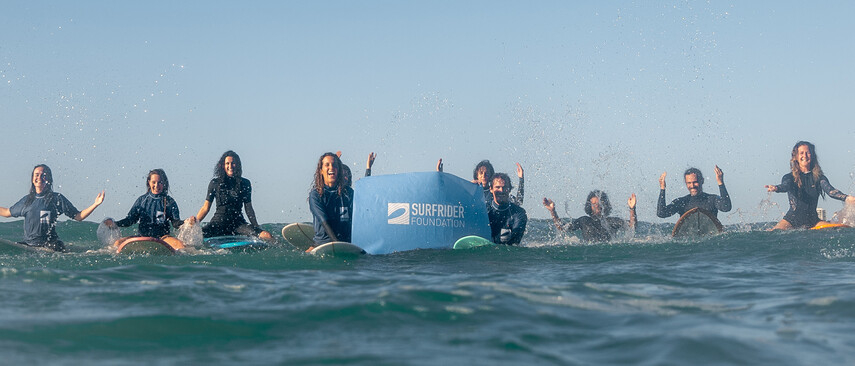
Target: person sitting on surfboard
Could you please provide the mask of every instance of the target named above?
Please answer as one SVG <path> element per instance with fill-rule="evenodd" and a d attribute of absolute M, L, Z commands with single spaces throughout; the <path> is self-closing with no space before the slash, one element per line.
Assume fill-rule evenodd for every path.
<path fill-rule="evenodd" d="M 589 193 L 584 208 L 587 215 L 573 220 L 568 223 L 565 228 L 556 212 L 554 202 L 547 198 L 543 198 L 543 204 L 551 214 L 555 225 L 558 230 L 562 231 L 566 229 L 567 231 L 582 230 L 582 236 L 585 241 L 592 242 L 610 241 L 618 232 L 628 228 L 634 233 L 637 221 L 636 212 L 636 195 L 633 193 L 627 202 L 630 210 L 630 218 L 628 222 L 622 219 L 609 216 L 612 208 L 607 194 L 599 190 L 594 190 Z"/>
<path fill-rule="evenodd" d="M 805 141 L 798 141 L 792 149 L 790 162 L 791 172 L 783 176 L 780 185 L 766 185 L 767 190 L 771 192 L 788 193 L 789 209 L 782 220 L 777 223 L 772 230 L 784 230 L 796 228 L 810 228 L 820 224 L 830 224 L 819 219 L 816 212 L 819 197 L 827 195 L 832 198 L 843 201 L 847 204 L 855 204 L 855 197 L 843 193 L 831 186 L 819 165 L 815 147 L 812 143 Z"/>
<path fill-rule="evenodd" d="M 139 222 L 138 231 L 140 236 L 159 238 L 170 235 L 170 226 L 177 228 L 184 223 L 179 217 L 179 209 L 174 199 L 168 195 L 169 189 L 168 177 L 163 169 L 154 169 L 149 172 L 146 179 L 146 193 L 138 198 L 130 209 L 126 218 L 116 221 L 107 218 L 103 223 L 109 227 L 127 227 Z"/>
<path fill-rule="evenodd" d="M 492 180 L 490 186 L 490 191 L 492 198 L 487 208 L 489 221 L 491 229 L 492 241 L 497 244 L 516 245 L 520 243 L 525 231 L 528 219 L 525 210 L 517 204 L 511 201 L 510 193 L 513 188 L 508 175 L 504 173 L 497 173 L 492 176 Z"/>
<path fill-rule="evenodd" d="M 251 184 L 249 180 L 242 177 L 242 166 L 239 155 L 229 149 L 219 158 L 214 170 L 214 177 L 209 184 L 205 201 L 195 217 L 189 219 L 190 223 L 201 222 L 209 212 L 212 202 L 216 201 L 216 210 L 212 219 L 202 230 L 205 238 L 220 236 L 241 235 L 253 235 L 265 240 L 273 240 L 270 233 L 260 228 L 251 201 Z M 245 210 L 249 223 L 245 221 L 241 209 Z"/>
<path fill-rule="evenodd" d="M 703 188 L 704 178 L 700 170 L 696 168 L 689 168 L 684 173 L 685 184 L 690 194 L 676 199 L 670 204 L 666 205 L 665 191 L 666 185 L 665 180 L 666 172 L 663 172 L 659 179 L 660 187 L 660 191 L 657 208 L 657 216 L 661 218 L 667 218 L 677 213 L 681 216 L 687 211 L 693 208 L 697 207 L 710 213 L 716 218 L 718 211 L 727 212 L 731 210 L 731 200 L 724 183 L 723 174 L 722 170 L 716 164 L 715 169 L 716 178 L 720 192 L 720 196 L 703 192 Z"/>
<path fill-rule="evenodd" d="M 64 214 L 77 221 L 81 221 L 88 217 L 104 200 L 105 192 L 103 191 L 97 195 L 93 204 L 82 211 L 78 211 L 72 203 L 63 195 L 52 190 L 53 183 L 52 172 L 47 165 L 42 164 L 35 166 L 32 172 L 30 193 L 9 208 L 0 207 L 0 216 L 7 217 L 24 217 L 24 241 L 20 243 L 35 247 L 45 247 L 57 251 L 63 251 L 65 247 L 64 243 L 60 240 L 55 229 L 55 224 L 60 214 Z"/>
<path fill-rule="evenodd" d="M 314 235 L 313 239 L 315 246 L 334 241 L 350 242 L 352 229 L 351 225 L 353 204 L 353 190 L 343 176 L 343 164 L 337 155 L 332 153 L 325 153 L 320 157 L 316 169 L 309 198 L 309 208 L 313 216 Z M 311 251 L 312 247 L 306 251 Z"/>

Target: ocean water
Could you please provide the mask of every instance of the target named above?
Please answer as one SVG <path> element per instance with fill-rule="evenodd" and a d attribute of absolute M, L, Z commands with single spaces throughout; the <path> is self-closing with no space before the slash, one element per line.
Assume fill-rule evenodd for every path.
<path fill-rule="evenodd" d="M 819 231 L 765 232 L 763 226 L 732 228 L 727 234 L 696 241 L 671 241 L 665 225 L 642 225 L 636 238 L 607 244 L 581 245 L 574 239 L 557 235 L 546 221 L 532 220 L 523 247 L 489 247 L 470 250 L 426 250 L 353 258 L 318 258 L 281 246 L 253 253 L 200 252 L 173 256 L 122 256 L 103 251 L 95 238 L 95 223 L 60 222 L 58 232 L 72 250 L 67 254 L 0 252 L 0 347 L 4 364 L 68 364 L 81 365 L 162 364 L 417 365 L 458 364 L 488 365 L 647 364 L 653 365 L 718 364 L 855 364 L 855 229 Z M 19 239 L 21 222 L 2 222 L 0 238 Z M 276 233 L 282 224 L 267 224 L 268 229 Z"/>

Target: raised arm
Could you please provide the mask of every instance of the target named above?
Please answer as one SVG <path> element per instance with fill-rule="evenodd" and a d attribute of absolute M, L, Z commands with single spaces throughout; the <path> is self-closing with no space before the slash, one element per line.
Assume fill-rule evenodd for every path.
<path fill-rule="evenodd" d="M 732 203 L 724 183 L 723 172 L 720 168 L 716 165 L 714 170 L 716 175 L 717 183 L 719 187 L 720 197 L 715 203 L 717 209 L 722 212 L 729 212 L 732 207 Z"/>
<path fill-rule="evenodd" d="M 11 213 L 9 209 L 9 208 L 4 207 L 0 207 L 0 216 L 5 217 L 11 217 Z"/>
<path fill-rule="evenodd" d="M 366 177 L 371 176 L 371 171 L 376 155 L 374 152 L 370 152 L 368 156 L 366 164 L 366 168 L 365 175 Z"/>
<path fill-rule="evenodd" d="M 675 205 L 667 205 L 666 202 L 665 190 L 666 186 L 665 179 L 668 172 L 663 172 L 659 178 L 660 192 L 659 197 L 657 203 L 657 216 L 661 218 L 665 218 L 669 217 L 673 215 L 677 212 Z"/>
<path fill-rule="evenodd" d="M 636 209 L 636 197 L 635 193 L 632 193 L 630 197 L 627 201 L 630 213 L 629 225 L 632 230 L 635 231 L 636 227 L 637 220 Z"/>
<path fill-rule="evenodd" d="M 517 204 L 521 206 L 523 205 L 524 195 L 524 171 L 520 163 L 516 163 L 516 172 L 519 179 L 519 183 L 517 199 Z"/>
<path fill-rule="evenodd" d="M 544 196 L 543 201 L 544 207 L 549 211 L 553 220 L 555 226 L 558 230 L 563 231 L 564 229 L 563 225 L 555 209 L 555 205 L 553 201 L 545 197 Z"/>
<path fill-rule="evenodd" d="M 88 217 L 103 201 L 105 197 L 105 191 L 102 190 L 96 197 L 94 202 L 92 205 L 81 211 L 74 216 L 74 220 L 81 221 Z"/>
<path fill-rule="evenodd" d="M 437 163 L 436 167 L 436 171 L 439 172 L 443 172 L 443 165 L 442 158 L 440 158 Z"/>

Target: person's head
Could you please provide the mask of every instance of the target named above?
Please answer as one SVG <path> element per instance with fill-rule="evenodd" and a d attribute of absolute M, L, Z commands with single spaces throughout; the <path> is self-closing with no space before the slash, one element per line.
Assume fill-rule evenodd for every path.
<path fill-rule="evenodd" d="M 330 152 L 325 153 L 319 158 L 314 176 L 313 188 L 317 190 L 319 194 L 323 194 L 324 187 L 337 187 L 340 194 L 342 188 L 346 186 L 346 181 L 344 177 L 342 177 L 342 168 L 343 164 L 337 155 Z"/>
<path fill-rule="evenodd" d="M 493 167 L 489 160 L 483 160 L 478 163 L 473 171 L 473 178 L 476 182 L 484 187 L 488 187 L 490 183 L 495 172 Z"/>
<path fill-rule="evenodd" d="M 167 175 L 163 169 L 152 169 L 148 174 L 146 180 L 146 187 L 149 192 L 156 195 L 161 193 L 168 194 L 169 186 Z"/>
<path fill-rule="evenodd" d="M 242 175 L 242 166 L 239 155 L 233 151 L 230 150 L 223 153 L 215 167 L 215 177 L 222 178 L 228 177 L 235 178 L 240 178 Z"/>
<path fill-rule="evenodd" d="M 794 146 L 792 150 L 790 163 L 793 176 L 796 183 L 800 188 L 802 183 L 800 177 L 800 173 L 805 172 L 811 172 L 816 180 L 823 174 L 822 170 L 818 162 L 818 158 L 814 144 L 806 141 L 799 141 Z"/>
<path fill-rule="evenodd" d="M 595 190 L 590 192 L 586 200 L 584 209 L 586 214 L 590 216 L 608 216 L 610 213 L 612 208 L 607 194 L 599 190 Z"/>
<path fill-rule="evenodd" d="M 39 164 L 33 168 L 31 176 L 31 185 L 30 194 L 33 195 L 52 191 L 52 187 L 53 181 L 51 169 L 46 164 Z"/>
<path fill-rule="evenodd" d="M 498 204 L 504 204 L 510 202 L 510 193 L 513 188 L 511 181 L 508 175 L 504 173 L 495 173 L 492 177 L 490 183 L 490 192 L 492 193 L 494 201 Z"/>
<path fill-rule="evenodd" d="M 691 196 L 695 196 L 703 192 L 702 186 L 704 183 L 704 179 L 703 175 L 699 169 L 693 167 L 688 169 L 684 173 L 684 177 L 687 188 Z"/>

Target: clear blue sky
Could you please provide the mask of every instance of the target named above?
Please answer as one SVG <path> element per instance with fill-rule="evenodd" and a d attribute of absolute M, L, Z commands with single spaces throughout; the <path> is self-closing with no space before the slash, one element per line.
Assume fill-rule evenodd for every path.
<path fill-rule="evenodd" d="M 446 171 L 468 178 L 479 159 L 490 159 L 499 171 L 511 173 L 517 160 L 526 168 L 526 209 L 532 217 L 547 217 L 539 201 L 544 195 L 569 205 L 571 216 L 581 216 L 583 199 L 592 188 L 605 189 L 620 208 L 615 212 L 626 217 L 625 199 L 632 191 L 638 194 L 639 220 L 664 223 L 654 215 L 660 173 L 668 170 L 668 200 L 686 194 L 680 172 L 695 165 L 709 177 L 705 190 L 716 192 L 712 166 L 721 166 L 736 210 L 722 216 L 725 223 L 778 220 L 786 204 L 786 194 L 774 194 L 769 206 L 763 184 L 777 184 L 788 169 L 789 149 L 802 138 L 817 143 L 819 159 L 833 186 L 855 194 L 855 127 L 850 107 L 855 99 L 854 2 L 844 2 L 569 2 L 430 1 L 240 2 L 205 1 L 99 2 L 7 2 L 0 17 L 0 107 L 5 155 L 0 178 L 0 206 L 10 206 L 28 191 L 31 167 L 41 162 L 52 166 L 57 188 L 82 209 L 90 204 L 99 190 L 107 189 L 107 200 L 90 218 L 122 217 L 141 193 L 148 169 L 165 168 L 184 218 L 200 209 L 216 160 L 228 148 L 241 154 L 245 176 L 253 182 L 253 203 L 261 222 L 310 221 L 306 197 L 319 154 L 342 149 L 343 158 L 360 178 L 368 152 L 378 153 L 375 174 L 433 170 L 437 158 L 444 158 Z M 843 205 L 831 199 L 819 204 L 834 212 Z"/>

